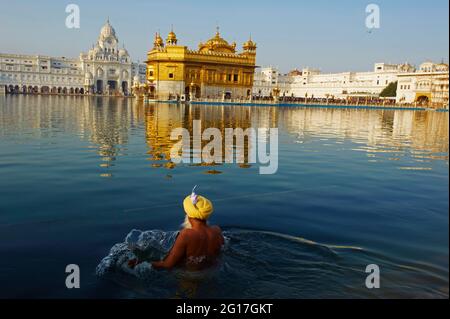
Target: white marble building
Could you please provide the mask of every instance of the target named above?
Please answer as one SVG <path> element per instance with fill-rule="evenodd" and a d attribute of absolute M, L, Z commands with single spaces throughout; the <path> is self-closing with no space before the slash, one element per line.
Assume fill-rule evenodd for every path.
<path fill-rule="evenodd" d="M 323 98 L 332 97 L 341 99 L 354 96 L 376 96 L 380 94 L 383 89 L 391 83 L 397 81 L 397 74 L 414 70 L 412 66 L 408 64 L 397 64 L 375 63 L 373 71 L 366 72 L 350 72 L 323 74 L 320 71 L 312 69 L 303 69 L 301 75 L 295 76 L 292 85 L 292 93 L 297 97 L 310 97 Z"/>
<path fill-rule="evenodd" d="M 418 70 L 414 72 L 403 73 L 398 75 L 397 95 L 396 102 L 400 104 L 406 103 L 407 104 L 415 103 L 424 104 L 429 104 L 439 106 L 444 106 L 448 107 L 449 99 L 449 68 L 448 64 L 442 63 L 437 64 L 432 62 L 426 62 L 421 64 Z"/>
<path fill-rule="evenodd" d="M 264 67 L 266 68 L 261 68 L 255 72 L 253 86 L 253 96 L 262 97 L 268 97 L 273 95 L 273 89 L 277 88 L 280 89 L 280 96 L 291 96 L 291 88 L 293 77 L 289 74 L 281 74 L 277 68 L 271 67 Z"/>
<path fill-rule="evenodd" d="M 146 82 L 146 64 L 132 63 L 129 53 L 124 47 L 120 48 L 118 38 L 114 29 L 108 21 L 102 28 L 96 44 L 86 53 L 81 53 L 79 58 L 54 57 L 39 55 L 0 54 L 0 93 L 16 93 L 69 94 L 95 94 L 118 95 L 131 95 L 131 89 L 135 81 Z"/>
<path fill-rule="evenodd" d="M 280 89 L 280 96 L 288 96 L 300 98 L 337 98 L 343 99 L 354 96 L 377 96 L 389 83 L 397 81 L 397 75 L 406 72 L 412 72 L 415 68 L 408 64 L 397 64 L 375 63 L 373 71 L 361 72 L 323 73 L 317 69 L 305 68 L 300 71 L 295 70 L 286 75 L 281 75 L 276 69 L 270 68 L 263 68 L 255 74 L 255 81 L 253 91 L 255 95 L 269 96 L 275 87 Z"/>

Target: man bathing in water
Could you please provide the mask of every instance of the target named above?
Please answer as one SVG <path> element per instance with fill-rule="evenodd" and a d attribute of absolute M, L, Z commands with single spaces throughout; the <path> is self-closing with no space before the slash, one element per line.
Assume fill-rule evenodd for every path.
<path fill-rule="evenodd" d="M 196 195 L 193 190 L 192 194 L 184 199 L 183 206 L 186 214 L 185 218 L 184 227 L 180 232 L 172 248 L 164 260 L 160 261 L 152 262 L 152 266 L 156 269 L 171 269 L 177 266 L 184 266 L 189 270 L 195 271 L 204 269 L 212 265 L 220 254 L 224 241 L 221 229 L 217 226 L 210 226 L 206 223 L 213 211 L 213 204 L 205 197 Z M 139 261 L 133 260 L 129 262 L 129 267 L 135 267 Z"/>

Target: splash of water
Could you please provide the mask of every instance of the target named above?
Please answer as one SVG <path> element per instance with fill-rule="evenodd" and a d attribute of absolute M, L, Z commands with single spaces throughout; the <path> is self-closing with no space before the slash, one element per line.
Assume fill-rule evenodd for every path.
<path fill-rule="evenodd" d="M 136 230 L 132 230 L 126 237 L 124 242 L 116 244 L 112 247 L 108 255 L 100 263 L 96 269 L 96 275 L 102 277 L 109 273 L 118 272 L 126 273 L 139 278 L 144 278 L 153 272 L 152 267 L 147 261 L 162 259 L 169 251 L 176 239 L 178 232 L 166 232 L 158 230 L 144 231 Z M 128 265 L 129 261 L 136 259 L 143 261 L 133 269 Z"/>

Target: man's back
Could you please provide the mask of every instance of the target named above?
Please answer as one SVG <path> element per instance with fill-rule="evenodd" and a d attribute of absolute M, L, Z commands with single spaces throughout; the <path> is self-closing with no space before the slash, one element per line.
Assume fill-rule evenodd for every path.
<path fill-rule="evenodd" d="M 224 243 L 222 233 L 220 228 L 216 226 L 210 227 L 206 225 L 201 225 L 201 226 L 183 230 L 180 234 L 180 240 L 186 241 L 185 254 L 186 268 L 193 270 L 198 270 L 207 267 L 213 263 L 221 252 L 221 248 Z"/>
<path fill-rule="evenodd" d="M 185 219 L 185 229 L 181 231 L 169 253 L 163 261 L 159 261 L 151 262 L 154 268 L 172 269 L 173 267 L 185 265 L 189 270 L 199 270 L 207 267 L 214 263 L 219 254 L 224 243 L 224 239 L 220 228 L 216 226 L 208 226 L 207 221 L 213 211 L 213 205 L 207 198 L 195 194 L 195 186 L 192 193 L 184 199 L 183 206 L 186 214 Z"/>

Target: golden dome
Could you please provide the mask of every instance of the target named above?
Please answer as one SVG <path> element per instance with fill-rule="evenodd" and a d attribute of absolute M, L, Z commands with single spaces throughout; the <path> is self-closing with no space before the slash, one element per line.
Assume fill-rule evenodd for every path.
<path fill-rule="evenodd" d="M 227 41 L 220 36 L 219 30 L 217 30 L 215 36 L 207 41 L 206 43 L 200 43 L 199 46 L 199 51 L 202 52 L 216 52 L 231 53 L 235 53 L 236 44 L 234 43 L 230 45 Z"/>
<path fill-rule="evenodd" d="M 168 35 L 167 39 L 169 40 L 173 40 L 176 39 L 176 35 L 172 30 Z"/>
<path fill-rule="evenodd" d="M 164 42 L 162 38 L 159 33 L 157 33 L 155 34 L 154 45 L 156 47 L 162 47 L 164 46 Z"/>
<path fill-rule="evenodd" d="M 246 51 L 252 51 L 256 50 L 257 46 L 256 47 L 256 43 L 253 42 L 250 36 L 250 39 L 243 44 L 243 49 Z"/>
<path fill-rule="evenodd" d="M 177 39 L 176 35 L 173 31 L 173 28 L 168 35 L 166 41 L 167 44 L 172 45 L 176 45 L 177 43 Z"/>

